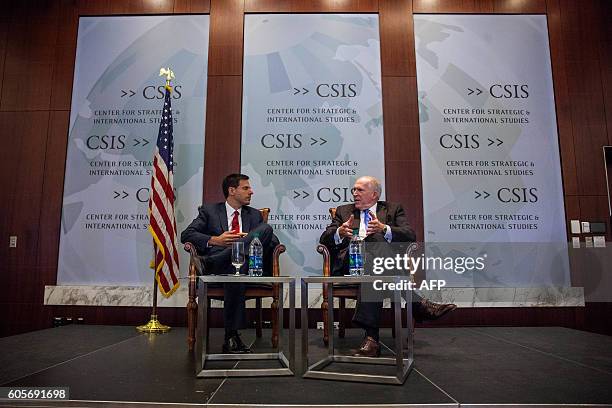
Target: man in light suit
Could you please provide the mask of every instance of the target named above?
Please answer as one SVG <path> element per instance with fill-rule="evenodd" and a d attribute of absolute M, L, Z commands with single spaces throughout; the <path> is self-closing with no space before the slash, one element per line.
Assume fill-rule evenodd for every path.
<path fill-rule="evenodd" d="M 352 192 L 354 203 L 338 207 L 331 223 L 321 235 L 320 242 L 330 250 L 332 275 L 339 276 L 348 274 L 348 248 L 354 229 L 359 230 L 359 235 L 367 242 L 391 243 L 396 242 L 412 242 L 416 240 L 416 235 L 410 227 L 403 208 L 400 204 L 383 201 L 379 201 L 382 191 L 381 183 L 375 177 L 365 176 L 358 179 L 355 183 Z M 353 320 L 354 323 L 365 330 L 364 341 L 355 356 L 377 357 L 380 355 L 379 332 L 379 325 L 382 308 L 382 302 L 363 302 L 359 299 Z M 436 304 L 412 294 L 414 299 L 412 304 L 413 316 L 420 321 L 425 319 L 430 320 L 436 319 L 456 308 L 455 304 Z"/>
<path fill-rule="evenodd" d="M 257 235 L 264 248 L 264 274 L 270 274 L 271 266 L 271 254 L 274 248 L 279 242 L 269 225 L 264 223 L 260 211 L 249 206 L 253 193 L 248 176 L 241 174 L 230 174 L 223 179 L 222 188 L 226 201 L 213 204 L 203 204 L 199 209 L 199 214 L 181 234 L 181 243 L 190 242 L 195 246 L 199 254 L 203 256 L 203 266 L 204 274 L 232 274 L 236 271 L 231 262 L 232 242 L 243 240 L 246 252 L 253 238 Z M 223 353 L 248 353 L 251 349 L 242 342 L 238 330 L 246 327 L 245 292 L 245 284 L 240 283 L 224 284 L 224 317 L 225 337 Z M 246 274 L 248 270 L 248 262 L 241 267 L 241 274 Z"/>

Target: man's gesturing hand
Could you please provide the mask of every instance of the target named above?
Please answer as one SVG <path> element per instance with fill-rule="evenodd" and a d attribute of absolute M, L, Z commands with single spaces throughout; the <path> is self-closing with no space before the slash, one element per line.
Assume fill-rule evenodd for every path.
<path fill-rule="evenodd" d="M 377 233 L 384 233 L 386 226 L 386 225 L 379 221 L 375 214 L 374 215 L 371 211 L 369 212 L 371 219 L 368 224 L 368 229 L 367 227 L 366 235 L 369 235 Z"/>
<path fill-rule="evenodd" d="M 209 245 L 222 246 L 230 246 L 232 242 L 237 240 L 246 235 L 247 234 L 241 233 L 236 233 L 229 231 L 225 231 L 220 235 L 211 237 L 208 242 Z"/>
<path fill-rule="evenodd" d="M 349 219 L 347 221 L 340 225 L 338 229 L 338 233 L 341 239 L 343 239 L 346 237 L 352 237 L 352 229 L 351 227 L 354 220 L 354 215 L 351 215 Z"/>

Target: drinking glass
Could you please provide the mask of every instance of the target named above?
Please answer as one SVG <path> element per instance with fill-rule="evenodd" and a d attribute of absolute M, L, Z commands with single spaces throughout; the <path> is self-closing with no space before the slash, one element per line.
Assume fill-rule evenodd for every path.
<path fill-rule="evenodd" d="M 241 266 L 245 263 L 245 254 L 244 243 L 241 241 L 232 242 L 232 264 L 236 270 L 235 275 L 239 275 Z"/>

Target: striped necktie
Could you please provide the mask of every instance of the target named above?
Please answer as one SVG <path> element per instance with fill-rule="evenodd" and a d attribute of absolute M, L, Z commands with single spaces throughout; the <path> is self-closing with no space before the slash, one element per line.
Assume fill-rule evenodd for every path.
<path fill-rule="evenodd" d="M 366 230 L 367 230 L 370 219 L 371 219 L 369 210 L 364 210 L 364 225 Z"/>

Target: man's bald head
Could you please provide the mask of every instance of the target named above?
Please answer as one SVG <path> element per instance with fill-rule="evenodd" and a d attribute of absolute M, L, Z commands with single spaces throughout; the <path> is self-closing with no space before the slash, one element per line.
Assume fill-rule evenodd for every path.
<path fill-rule="evenodd" d="M 356 208 L 360 210 L 364 210 L 373 206 L 380 198 L 382 191 L 382 187 L 379 181 L 375 177 L 369 176 L 364 176 L 357 179 L 352 189 L 352 192 Z"/>

